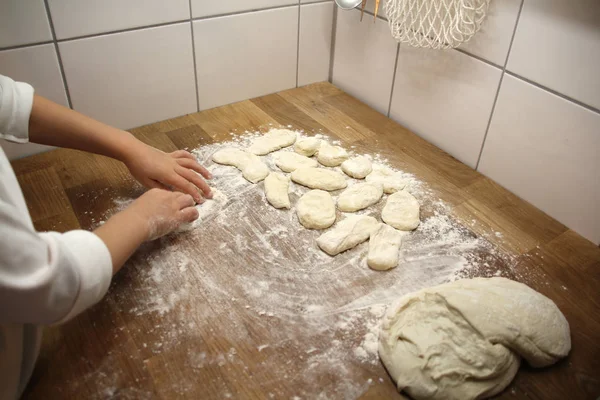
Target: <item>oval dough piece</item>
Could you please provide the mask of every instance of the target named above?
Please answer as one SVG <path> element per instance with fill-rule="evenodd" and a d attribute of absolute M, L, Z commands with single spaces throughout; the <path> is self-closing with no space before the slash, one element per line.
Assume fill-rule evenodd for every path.
<path fill-rule="evenodd" d="M 368 266 L 372 269 L 381 271 L 388 270 L 397 266 L 399 257 L 399 251 L 402 238 L 402 234 L 392 227 L 386 224 L 380 224 L 371 234 L 369 241 L 369 248 L 367 260 Z"/>
<path fill-rule="evenodd" d="M 218 164 L 229 165 L 233 166 L 241 170 L 243 177 L 252 183 L 256 183 L 264 179 L 269 173 L 269 169 L 261 160 L 258 156 L 236 148 L 226 148 L 220 150 L 213 154 L 212 160 Z"/>
<path fill-rule="evenodd" d="M 339 146 L 333 146 L 325 142 L 323 142 L 320 147 L 317 154 L 317 158 L 318 162 L 325 166 L 329 167 L 333 167 L 338 166 L 348 159 L 349 156 L 346 150 Z"/>
<path fill-rule="evenodd" d="M 285 151 L 273 155 L 275 163 L 282 171 L 287 172 L 292 172 L 298 168 L 317 167 L 318 164 L 316 160 L 307 157 L 294 152 Z"/>
<path fill-rule="evenodd" d="M 379 183 L 374 183 L 364 182 L 362 183 L 358 183 L 348 188 L 339 195 L 337 203 L 339 210 L 343 212 L 353 212 L 361 210 L 370 206 L 378 202 L 383 195 L 383 186 Z"/>
<path fill-rule="evenodd" d="M 324 229 L 329 227 L 334 223 L 336 218 L 335 205 L 331 196 L 328 192 L 321 190 L 311 190 L 303 195 L 298 201 L 296 208 L 297 215 L 300 222 L 303 226 L 309 229 Z"/>
<path fill-rule="evenodd" d="M 377 227 L 378 223 L 376 219 L 370 216 L 360 215 L 353 215 L 339 222 L 334 228 L 320 236 L 317 240 L 318 246 L 329 255 L 334 256 L 342 252 L 350 249 L 367 240 L 373 230 Z"/>
<path fill-rule="evenodd" d="M 383 166 L 375 165 L 372 172 L 366 176 L 366 181 L 371 182 L 379 182 L 383 184 L 385 194 L 390 194 L 404 189 L 407 184 L 407 180 L 402 172 L 393 170 Z"/>
<path fill-rule="evenodd" d="M 267 201 L 275 208 L 283 208 L 290 209 L 289 189 L 290 179 L 286 176 L 282 174 L 271 172 L 265 179 L 264 184 Z"/>
<path fill-rule="evenodd" d="M 393 227 L 400 230 L 407 231 L 416 229 L 420 223 L 420 207 L 416 198 L 406 191 L 399 191 L 389 196 L 385 205 L 382 211 L 381 217 L 384 222 Z"/>
<path fill-rule="evenodd" d="M 372 163 L 370 159 L 364 156 L 359 156 L 352 158 L 345 161 L 340 165 L 344 173 L 353 178 L 358 179 L 363 179 L 372 172 Z"/>
<path fill-rule="evenodd" d="M 248 149 L 249 152 L 256 155 L 265 155 L 269 153 L 294 144 L 297 136 L 295 132 L 287 129 L 271 129 L 268 133 L 256 139 Z"/>
<path fill-rule="evenodd" d="M 389 309 L 381 324 L 379 340 L 379 351 L 380 357 L 398 388 L 416 399 L 470 399 L 491 397 L 500 392 L 509 384 L 517 372 L 522 356 L 534 367 L 547 366 L 568 355 L 571 347 L 569 324 L 553 301 L 523 284 L 500 277 L 460 280 L 425 289 L 403 296 Z"/>
<path fill-rule="evenodd" d="M 292 181 L 307 187 L 314 189 L 320 189 L 330 191 L 338 190 L 347 187 L 347 182 L 343 175 L 335 171 L 326 169 L 309 167 L 310 168 L 300 168 L 292 172 L 291 177 Z"/>
<path fill-rule="evenodd" d="M 308 138 L 301 139 L 296 142 L 294 146 L 294 150 L 299 154 L 308 157 L 315 155 L 321 146 L 322 140 L 314 137 L 310 137 Z"/>

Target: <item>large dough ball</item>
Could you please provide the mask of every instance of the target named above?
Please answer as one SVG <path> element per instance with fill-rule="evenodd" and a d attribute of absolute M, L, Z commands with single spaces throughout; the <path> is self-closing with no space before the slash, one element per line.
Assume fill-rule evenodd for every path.
<path fill-rule="evenodd" d="M 517 372 L 522 356 L 534 367 L 542 367 L 552 364 L 569 353 L 571 346 L 569 326 L 564 316 L 551 300 L 523 284 L 502 277 L 467 279 L 440 285 L 403 296 L 387 313 L 382 322 L 379 341 L 379 355 L 399 390 L 407 392 L 414 399 L 431 399 L 458 400 L 487 398 L 500 392 L 509 384 Z"/>

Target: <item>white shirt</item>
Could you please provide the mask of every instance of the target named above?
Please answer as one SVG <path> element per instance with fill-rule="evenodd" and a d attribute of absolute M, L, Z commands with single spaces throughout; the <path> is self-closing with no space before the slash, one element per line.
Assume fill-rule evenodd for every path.
<path fill-rule="evenodd" d="M 39 350 L 42 326 L 66 321 L 99 301 L 107 291 L 112 277 L 112 263 L 110 253 L 101 239 L 91 232 L 80 230 L 72 231 L 62 234 L 55 232 L 39 233 L 35 230 L 20 188 L 4 151 L 0 147 L 0 399 L 15 399 L 21 395 L 31 375 Z M 32 109 L 34 91 L 31 86 L 0 75 L 0 138 L 22 143 L 28 142 L 29 117 Z"/>

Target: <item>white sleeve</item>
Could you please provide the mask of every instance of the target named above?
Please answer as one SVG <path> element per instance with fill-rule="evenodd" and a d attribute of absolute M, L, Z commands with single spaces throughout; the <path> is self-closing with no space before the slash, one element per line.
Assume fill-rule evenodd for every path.
<path fill-rule="evenodd" d="M 33 98 L 34 90 L 32 86 L 26 83 L 20 82 L 16 82 L 6 76 L 0 75 L 0 138 L 20 143 L 25 143 L 29 141 L 29 119 L 33 103 Z"/>
<path fill-rule="evenodd" d="M 17 323 L 50 324 L 67 320 L 99 301 L 107 292 L 112 276 L 112 265 L 111 256 L 106 246 L 101 239 L 91 232 L 78 230 L 60 234 L 55 232 L 37 233 L 22 220 L 21 213 L 8 203 L 0 199 L 0 323 Z"/>

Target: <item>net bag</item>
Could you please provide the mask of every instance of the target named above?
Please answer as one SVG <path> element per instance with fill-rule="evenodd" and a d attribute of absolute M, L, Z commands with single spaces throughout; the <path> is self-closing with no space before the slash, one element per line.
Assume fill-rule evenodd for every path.
<path fill-rule="evenodd" d="M 392 36 L 399 42 L 415 47 L 439 49 L 454 48 L 468 41 L 479 31 L 486 16 L 490 0 L 387 0 L 385 7 Z"/>

